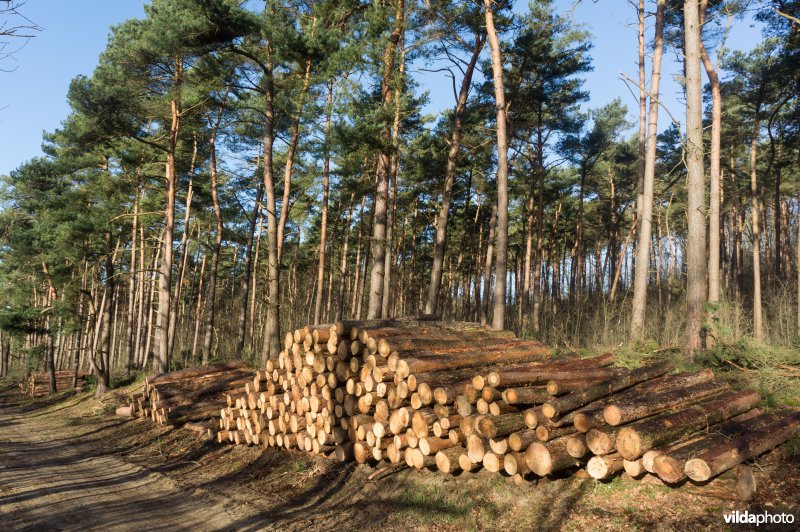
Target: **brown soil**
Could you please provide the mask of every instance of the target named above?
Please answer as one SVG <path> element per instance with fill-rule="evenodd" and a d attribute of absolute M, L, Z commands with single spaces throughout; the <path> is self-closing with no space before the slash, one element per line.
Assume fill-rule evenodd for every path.
<path fill-rule="evenodd" d="M 800 522 L 800 445 L 790 444 L 760 459 L 755 466 L 760 495 L 751 503 L 711 499 L 660 486 L 643 485 L 621 476 L 607 483 L 571 478 L 543 479 L 524 486 L 513 485 L 500 475 L 483 473 L 446 476 L 434 472 L 402 470 L 371 482 L 368 477 L 376 470 L 283 451 L 221 445 L 203 440 L 191 431 L 157 426 L 145 420 L 109 416 L 114 404 L 97 402 L 87 394 L 35 400 L 22 399 L 8 386 L 0 391 L 0 530 L 261 530 L 380 529 L 401 530 L 526 529 L 547 530 L 691 530 L 726 529 L 722 513 L 734 510 L 793 512 Z"/>

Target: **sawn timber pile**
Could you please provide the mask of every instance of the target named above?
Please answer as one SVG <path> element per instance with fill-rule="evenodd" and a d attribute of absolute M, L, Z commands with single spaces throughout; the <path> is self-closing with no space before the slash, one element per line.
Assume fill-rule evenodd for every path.
<path fill-rule="evenodd" d="M 756 491 L 752 473 L 743 463 L 783 443 L 800 431 L 800 412 L 765 412 L 759 409 L 761 398 L 755 391 L 735 391 L 715 380 L 711 370 L 677 373 L 669 362 L 655 362 L 633 370 L 613 366 L 612 353 L 588 359 L 552 359 L 550 349 L 536 342 L 517 339 L 510 331 L 493 331 L 473 323 L 449 323 L 404 318 L 307 327 L 286 334 L 284 351 L 250 379 L 227 394 L 218 421 L 217 441 L 299 449 L 331 458 L 396 467 L 431 468 L 446 473 L 484 469 L 512 476 L 517 481 L 551 475 L 581 474 L 604 480 L 624 471 L 634 478 L 662 481 L 672 485 L 746 500 Z"/>
<path fill-rule="evenodd" d="M 146 379 L 143 392 L 134 396 L 131 405 L 131 416 L 146 417 L 159 424 L 183 425 L 187 423 L 200 423 L 207 422 L 207 428 L 213 436 L 221 408 L 226 405 L 225 394 L 243 385 L 252 384 L 255 372 L 246 367 L 242 359 L 206 365 L 168 373 L 151 376 Z"/>
<path fill-rule="evenodd" d="M 32 397 L 42 397 L 50 394 L 49 374 L 46 372 L 37 372 L 31 374 L 28 378 L 19 384 L 21 393 L 24 395 Z M 73 370 L 55 371 L 55 377 L 56 391 L 59 392 L 72 388 L 73 380 L 75 374 Z M 77 377 L 77 384 L 75 388 L 80 389 L 86 384 L 86 372 L 78 372 Z"/>

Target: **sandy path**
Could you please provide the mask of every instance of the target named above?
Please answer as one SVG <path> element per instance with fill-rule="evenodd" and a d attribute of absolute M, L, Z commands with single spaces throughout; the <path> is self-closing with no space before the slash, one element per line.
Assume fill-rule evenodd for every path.
<path fill-rule="evenodd" d="M 82 438 L 83 433 L 92 431 L 93 427 L 55 427 L 34 415 L 23 416 L 15 407 L 0 404 L 0 530 L 223 530 L 236 528 L 246 510 L 205 492 L 188 492 L 164 475 L 124 462 L 102 447 L 102 440 Z"/>

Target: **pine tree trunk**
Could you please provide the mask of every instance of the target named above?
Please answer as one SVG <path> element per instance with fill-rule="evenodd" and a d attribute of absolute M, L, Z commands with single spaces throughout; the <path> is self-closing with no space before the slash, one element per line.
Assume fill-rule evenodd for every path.
<path fill-rule="evenodd" d="M 492 328 L 496 330 L 504 330 L 505 322 L 506 298 L 506 278 L 508 247 L 508 167 L 507 163 L 508 145 L 507 138 L 505 92 L 503 78 L 503 67 L 499 42 L 494 24 L 494 19 L 490 0 L 484 0 L 487 36 L 491 49 L 496 111 L 497 161 L 497 214 L 496 247 L 495 282 Z"/>
<path fill-rule="evenodd" d="M 386 238 L 389 170 L 390 156 L 390 125 L 387 121 L 384 125 L 381 135 L 381 148 L 378 155 L 377 176 L 373 214 L 372 259 L 372 266 L 368 299 L 367 319 L 373 319 L 380 318 L 382 309 L 385 268 Z M 395 66 L 395 55 L 404 25 L 404 0 L 398 0 L 397 8 L 395 16 L 395 24 L 383 56 L 383 69 L 381 81 L 381 101 L 385 113 L 392 101 L 393 96 L 392 85 Z"/>
<path fill-rule="evenodd" d="M 639 153 L 637 183 L 637 198 L 636 205 L 637 219 L 641 221 L 642 215 L 642 207 L 644 203 L 645 173 L 646 169 L 647 127 L 647 97 L 645 71 L 645 4 L 644 0 L 639 0 L 639 4 L 637 9 L 638 21 L 638 38 L 639 106 L 639 120 L 638 141 Z M 660 32 L 656 31 L 656 40 Z"/>
<path fill-rule="evenodd" d="M 647 141 L 643 187 L 639 210 L 642 217 L 639 221 L 640 230 L 638 236 L 636 265 L 630 334 L 630 341 L 644 340 L 644 326 L 647 303 L 647 292 L 650 267 L 650 250 L 652 234 L 652 217 L 657 146 L 659 99 L 659 89 L 663 48 L 664 15 L 666 0 L 659 0 L 657 6 L 650 91 L 650 106 L 647 127 Z"/>
<path fill-rule="evenodd" d="M 339 321 L 343 319 L 345 288 L 345 278 L 347 274 L 347 266 L 349 262 L 348 257 L 348 249 L 351 227 L 351 223 L 354 205 L 355 192 L 352 192 L 348 208 L 344 233 L 341 251 L 341 258 L 337 292 L 337 304 L 336 308 L 335 321 Z M 363 199 L 362 201 L 362 215 L 363 213 Z"/>
<path fill-rule="evenodd" d="M 467 66 L 460 88 L 454 114 L 453 131 L 451 135 L 441 203 L 436 228 L 434 247 L 434 253 L 430 284 L 425 307 L 425 314 L 435 314 L 437 310 L 439 292 L 441 288 L 442 274 L 447 235 L 447 226 L 454 180 L 456 175 L 461 136 L 466 110 L 466 104 L 476 64 L 483 47 L 484 40 L 481 34 L 476 34 L 475 43 L 470 61 Z"/>
<path fill-rule="evenodd" d="M 279 325 L 279 310 L 280 306 L 279 297 L 279 285 L 278 220 L 276 214 L 276 198 L 274 184 L 273 162 L 274 134 L 274 89 L 272 64 L 270 59 L 265 72 L 265 113 L 263 146 L 264 166 L 264 187 L 266 195 L 266 204 L 265 208 L 268 222 L 267 239 L 268 256 L 267 275 L 267 310 L 266 314 L 264 342 L 262 350 L 262 363 L 272 357 L 277 357 L 280 350 Z"/>
<path fill-rule="evenodd" d="M 700 69 L 700 39 L 699 6 L 698 0 L 685 0 L 684 5 L 685 66 L 686 78 L 686 162 L 688 178 L 687 199 L 688 232 L 686 244 L 687 286 L 687 338 L 686 349 L 691 352 L 703 347 L 702 338 L 703 308 L 706 298 L 706 267 L 705 180 L 703 162 L 702 85 Z"/>
<path fill-rule="evenodd" d="M 359 221 L 357 239 L 357 244 L 355 268 L 355 278 L 353 282 L 351 308 L 350 313 L 351 317 L 356 317 L 356 307 L 359 295 L 359 287 L 362 282 L 361 273 L 362 259 L 361 261 L 362 247 L 362 240 L 364 221 L 364 212 L 366 201 L 366 193 L 362 198 L 359 215 Z"/>
<path fill-rule="evenodd" d="M 720 298 L 720 206 L 721 200 L 720 195 L 721 185 L 720 178 L 721 134 L 722 102 L 719 79 L 715 68 L 704 45 L 701 34 L 700 47 L 701 57 L 710 84 L 712 100 L 712 110 L 709 179 L 710 183 L 709 209 L 708 278 L 708 301 L 711 307 L 711 320 L 718 321 L 718 306 Z M 708 0 L 701 0 L 701 25 L 704 20 Z M 706 339 L 706 348 L 713 348 L 715 337 L 710 333 Z"/>
<path fill-rule="evenodd" d="M 292 170 L 300 135 L 302 113 L 310 81 L 311 63 L 309 59 L 306 63 L 302 89 L 298 97 L 297 110 L 293 123 L 291 137 L 287 151 L 284 172 L 284 184 L 281 211 L 277 231 L 277 258 L 279 264 L 281 262 L 285 236 L 284 234 L 290 208 L 290 195 Z"/>
<path fill-rule="evenodd" d="M 237 336 L 235 351 L 237 356 L 241 356 L 243 351 L 246 339 L 248 314 L 248 307 L 250 304 L 250 294 L 254 289 L 253 282 L 255 278 L 252 274 L 253 267 L 255 260 L 253 252 L 256 228 L 258 222 L 263 193 L 263 181 L 259 181 L 257 188 L 255 201 L 249 222 L 248 235 L 245 252 L 245 262 L 240 281 L 241 301 L 238 321 Z"/>
<path fill-rule="evenodd" d="M 753 277 L 753 321 L 754 337 L 756 341 L 761 341 L 763 336 L 762 300 L 761 293 L 760 248 L 761 243 L 760 232 L 757 166 L 757 152 L 758 138 L 760 129 L 759 110 L 756 109 L 750 149 L 750 173 L 751 205 L 752 225 L 751 229 L 753 253 L 752 257 Z"/>
<path fill-rule="evenodd" d="M 534 272 L 533 289 L 533 306 L 531 319 L 534 332 L 540 331 L 542 293 L 541 278 L 543 243 L 544 195 L 544 187 L 545 169 L 543 160 L 544 154 L 544 143 L 540 127 L 537 132 L 537 158 L 538 190 L 537 188 L 536 254 L 533 268 Z M 541 117 L 539 121 L 541 123 Z"/>
<path fill-rule="evenodd" d="M 497 216 L 497 205 L 493 204 L 490 217 L 484 268 L 483 275 L 483 287 L 482 304 L 480 320 L 481 325 L 486 325 L 488 322 L 491 285 L 492 275 L 492 264 L 494 256 L 494 252 L 495 232 Z"/>
<path fill-rule="evenodd" d="M 129 374 L 134 365 L 134 349 L 135 307 L 137 246 L 138 213 L 140 196 L 139 186 L 137 184 L 137 192 L 134 201 L 134 207 L 132 223 L 130 268 L 128 290 L 128 304 L 125 343 L 126 375 Z"/>
<path fill-rule="evenodd" d="M 381 308 L 381 315 L 388 318 L 391 314 L 390 309 L 391 287 L 392 269 L 394 262 L 394 237 L 396 223 L 398 183 L 400 160 L 400 147 L 401 102 L 401 90 L 403 86 L 406 53 L 405 48 L 405 29 L 402 29 L 398 45 L 400 52 L 400 63 L 398 71 L 397 89 L 394 94 L 394 101 L 395 107 L 392 136 L 391 179 L 392 189 L 389 209 L 390 219 L 387 224 L 386 247 L 384 258 L 384 269 L 383 288 Z"/>
<path fill-rule="evenodd" d="M 218 194 L 218 181 L 216 147 L 216 135 L 222 119 L 223 108 L 221 107 L 218 113 L 209 138 L 211 186 L 212 200 L 216 225 L 215 238 L 212 248 L 212 252 L 207 297 L 206 295 L 207 309 L 202 350 L 202 363 L 206 364 L 210 361 L 213 341 L 213 332 L 215 321 L 215 306 L 219 258 L 223 234 L 223 223 Z"/>
<path fill-rule="evenodd" d="M 323 280 L 325 267 L 326 255 L 328 208 L 330 165 L 330 149 L 329 144 L 330 138 L 331 118 L 333 95 L 333 80 L 328 81 L 328 91 L 326 103 L 326 114 L 324 148 L 323 191 L 323 197 L 321 218 L 320 241 L 318 254 L 319 258 L 317 274 L 317 284 L 313 324 L 317 326 L 320 322 L 322 310 L 323 286 Z"/>
<path fill-rule="evenodd" d="M 174 222 L 177 178 L 176 173 L 176 153 L 181 122 L 181 109 L 178 97 L 173 96 L 170 101 L 171 124 L 167 150 L 167 157 L 165 171 L 166 187 L 165 222 L 161 245 L 162 252 L 159 267 L 158 290 L 158 312 L 156 318 L 156 338 L 157 352 L 155 356 L 155 370 L 161 372 L 168 370 L 171 358 L 169 335 L 172 279 Z M 182 79 L 183 60 L 179 58 L 175 63 L 175 71 L 173 75 L 173 83 L 175 88 L 179 90 Z"/>

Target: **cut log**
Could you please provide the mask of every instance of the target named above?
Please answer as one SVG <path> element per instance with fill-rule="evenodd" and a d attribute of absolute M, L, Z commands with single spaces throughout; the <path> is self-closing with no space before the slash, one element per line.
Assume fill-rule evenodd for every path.
<path fill-rule="evenodd" d="M 518 452 L 511 452 L 504 455 L 503 460 L 503 466 L 505 471 L 510 475 L 519 475 L 523 477 L 530 472 L 530 470 L 525 459 L 525 454 Z"/>
<path fill-rule="evenodd" d="M 528 447 L 525 453 L 526 462 L 531 471 L 540 476 L 545 476 L 558 471 L 577 465 L 580 461 L 569 455 L 567 451 L 567 442 L 568 438 L 560 438 L 547 443 L 535 442 Z"/>
<path fill-rule="evenodd" d="M 536 430 L 527 428 L 511 434 L 508 439 L 509 446 L 513 451 L 524 452 L 531 443 L 538 441 L 536 434 Z"/>
<path fill-rule="evenodd" d="M 718 423 L 756 407 L 760 400 L 760 395 L 752 390 L 736 393 L 727 393 L 717 398 L 700 403 L 678 412 L 661 415 L 622 427 L 616 439 L 616 449 L 626 460 L 636 460 L 646 451 L 679 439 L 683 436 L 710 424 Z"/>
<path fill-rule="evenodd" d="M 619 402 L 623 402 L 666 392 L 672 390 L 679 390 L 689 386 L 712 381 L 714 377 L 713 372 L 708 369 L 695 372 L 685 372 L 672 375 L 666 375 L 640 383 L 628 389 L 597 401 L 576 412 L 573 421 L 575 428 L 579 431 L 585 433 L 592 428 L 598 428 L 605 424 L 603 413 L 605 406 Z"/>
<path fill-rule="evenodd" d="M 600 480 L 606 479 L 623 469 L 623 458 L 617 453 L 606 455 L 607 456 L 595 456 L 590 459 L 587 464 L 586 469 L 591 477 Z"/>
<path fill-rule="evenodd" d="M 567 444 L 567 453 L 574 458 L 583 458 L 587 454 L 589 450 L 586 444 L 586 438 L 584 434 L 575 434 L 568 437 Z"/>
<path fill-rule="evenodd" d="M 199 377 L 209 374 L 230 370 L 240 369 L 246 366 L 243 360 L 233 360 L 230 361 L 207 365 L 166 373 L 149 376 L 145 379 L 146 386 L 157 384 L 161 384 Z"/>
<path fill-rule="evenodd" d="M 744 502 L 751 501 L 757 491 L 757 483 L 751 467 L 742 464 L 706 482 L 696 482 L 688 479 L 677 484 L 668 484 L 654 475 L 646 475 L 640 479 L 640 483 L 678 488 L 683 491 L 696 495 L 717 499 Z"/>
<path fill-rule="evenodd" d="M 750 412 L 760 412 L 760 409 L 754 409 L 746 413 L 711 427 L 702 434 L 694 434 L 689 438 L 660 451 L 651 456 L 652 463 L 651 468 L 664 482 L 677 483 L 686 478 L 684 469 L 687 460 L 716 445 L 723 444 L 740 435 L 751 431 L 760 429 L 774 423 L 780 419 L 781 414 L 764 414 L 749 416 Z"/>
<path fill-rule="evenodd" d="M 511 405 L 517 405 L 521 404 L 528 405 L 538 405 L 547 402 L 551 397 L 546 388 L 542 387 L 519 387 L 515 388 L 508 388 L 502 392 L 502 397 L 505 402 Z"/>
<path fill-rule="evenodd" d="M 491 371 L 486 378 L 486 382 L 489 386 L 496 387 L 501 385 L 505 387 L 514 385 L 512 375 L 517 375 L 523 378 L 520 382 L 526 384 L 531 381 L 526 380 L 521 376 L 527 371 L 532 372 L 535 380 L 538 379 L 542 385 L 553 377 L 542 380 L 541 374 L 546 371 L 552 373 L 557 371 L 568 370 L 579 371 L 611 365 L 614 360 L 614 354 L 607 353 L 596 357 L 585 359 L 569 359 L 565 360 L 523 364 L 525 363 L 514 364 L 510 367 Z M 505 382 L 503 381 L 504 373 L 506 378 Z"/>
<path fill-rule="evenodd" d="M 645 396 L 623 402 L 615 402 L 605 407 L 603 413 L 604 421 L 610 425 L 615 426 L 634 421 L 659 413 L 689 405 L 715 396 L 730 389 L 727 384 L 720 382 L 703 383 L 676 390 L 672 390 L 664 393 Z"/>
<path fill-rule="evenodd" d="M 435 459 L 438 470 L 446 474 L 455 472 L 460 469 L 458 458 L 461 455 L 466 452 L 463 446 L 455 446 L 441 450 L 436 453 Z"/>
<path fill-rule="evenodd" d="M 668 362 L 662 362 L 634 370 L 625 375 L 590 386 L 583 390 L 573 392 L 561 398 L 554 399 L 542 405 L 542 412 L 551 419 L 588 404 L 595 400 L 639 383 L 662 375 L 670 371 L 674 367 Z"/>
<path fill-rule="evenodd" d="M 700 482 L 706 481 L 738 465 L 744 461 L 755 457 L 778 446 L 800 432 L 800 412 L 794 412 L 783 416 L 773 423 L 762 428 L 741 435 L 723 444 L 713 446 L 685 463 L 685 472 L 690 479 Z"/>
<path fill-rule="evenodd" d="M 497 416 L 485 416 L 480 419 L 476 425 L 476 429 L 479 434 L 487 438 L 493 438 L 502 437 L 522 429 L 526 427 L 525 417 L 525 413 L 510 413 Z"/>

